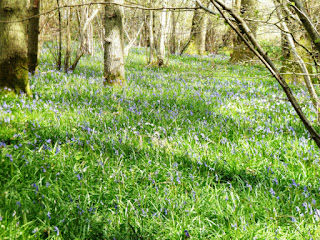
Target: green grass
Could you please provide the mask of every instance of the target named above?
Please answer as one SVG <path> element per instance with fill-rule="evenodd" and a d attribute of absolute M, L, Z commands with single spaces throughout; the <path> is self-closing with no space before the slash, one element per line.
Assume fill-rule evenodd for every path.
<path fill-rule="evenodd" d="M 244 66 L 230 65 L 224 57 L 171 56 L 168 66 L 160 68 L 146 66 L 146 57 L 143 49 L 134 49 L 126 61 L 128 86 L 121 91 L 102 86 L 103 60 L 102 55 L 83 58 L 75 72 L 67 74 L 53 70 L 53 61 L 48 51 L 42 55 L 40 74 L 30 78 L 34 99 L 24 97 L 0 96 L 0 239 L 185 239 L 185 230 L 195 239 L 316 239 L 320 237 L 319 218 L 320 210 L 319 187 L 319 151 L 300 122 L 278 85 L 261 66 Z M 292 86 L 308 118 L 315 122 L 312 106 L 303 89 Z"/>

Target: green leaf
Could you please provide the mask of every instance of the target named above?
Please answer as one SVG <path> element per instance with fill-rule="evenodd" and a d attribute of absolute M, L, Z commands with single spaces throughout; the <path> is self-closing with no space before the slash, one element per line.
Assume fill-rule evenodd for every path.
<path fill-rule="evenodd" d="M 320 43 L 320 37 L 319 39 L 317 39 L 313 42 L 317 43 Z"/>

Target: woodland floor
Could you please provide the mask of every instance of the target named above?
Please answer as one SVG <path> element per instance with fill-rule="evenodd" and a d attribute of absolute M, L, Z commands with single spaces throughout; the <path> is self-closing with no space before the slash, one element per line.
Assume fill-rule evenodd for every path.
<path fill-rule="evenodd" d="M 31 78 L 33 99 L 0 95 L 0 239 L 186 239 L 187 234 L 193 239 L 320 239 L 320 214 L 319 151 L 300 122 L 278 85 L 261 66 L 232 65 L 221 55 L 204 57 L 188 56 L 171 56 L 168 66 L 160 68 L 146 66 L 146 53 L 141 49 L 133 49 L 126 62 L 128 86 L 121 90 L 102 86 L 103 54 L 84 57 L 75 73 L 65 73 L 54 70 L 52 57 L 47 51 L 42 54 L 39 74 Z M 303 87 L 292 86 L 309 120 L 315 122 L 312 106 Z"/>

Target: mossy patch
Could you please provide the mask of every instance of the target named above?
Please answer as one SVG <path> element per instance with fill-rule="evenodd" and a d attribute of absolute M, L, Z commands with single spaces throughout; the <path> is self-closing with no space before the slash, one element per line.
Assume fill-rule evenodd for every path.
<path fill-rule="evenodd" d="M 103 83 L 105 84 L 103 85 L 118 86 L 122 86 L 126 85 L 126 80 L 124 76 L 123 76 L 119 73 L 117 74 L 105 74 Z"/>
<path fill-rule="evenodd" d="M 29 86 L 28 71 L 27 58 L 23 58 L 19 56 L 14 56 L 1 63 L 0 64 L 0 88 L 1 88 L 5 90 L 11 89 L 12 90 L 17 94 L 21 92 L 25 93 L 30 96 L 31 95 L 31 91 Z"/>

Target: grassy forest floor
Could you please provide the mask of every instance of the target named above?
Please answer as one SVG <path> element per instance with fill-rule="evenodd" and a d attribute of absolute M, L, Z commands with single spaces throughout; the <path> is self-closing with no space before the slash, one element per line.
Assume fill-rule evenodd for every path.
<path fill-rule="evenodd" d="M 126 62 L 128 85 L 124 90 L 113 90 L 109 87 L 102 87 L 103 55 L 83 58 L 77 70 L 73 73 L 55 72 L 49 52 L 42 54 L 40 73 L 30 79 L 34 98 L 0 96 L 0 239 L 186 239 L 188 234 L 194 239 L 320 239 L 320 202 L 319 151 L 304 128 L 278 85 L 261 66 L 230 65 L 225 57 L 172 56 L 167 67 L 158 68 L 146 66 L 146 54 L 140 49 L 133 49 Z M 309 119 L 314 122 L 315 116 L 304 89 L 292 86 Z"/>

